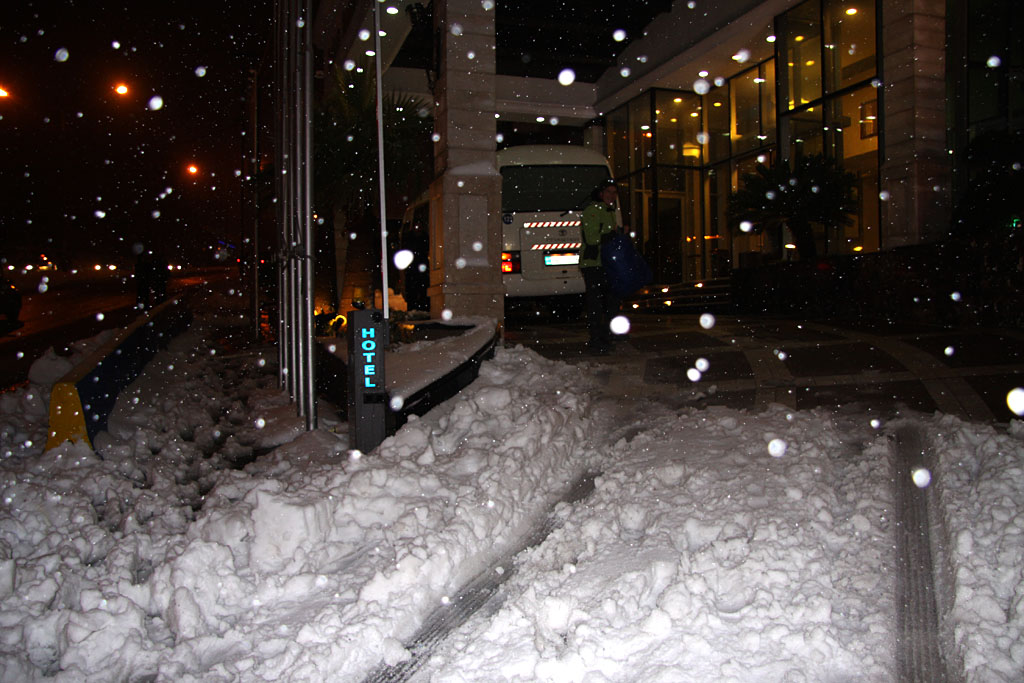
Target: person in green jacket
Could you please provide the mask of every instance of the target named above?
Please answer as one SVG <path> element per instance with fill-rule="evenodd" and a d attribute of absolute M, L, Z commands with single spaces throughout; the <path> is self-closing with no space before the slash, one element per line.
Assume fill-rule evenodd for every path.
<path fill-rule="evenodd" d="M 581 226 L 583 249 L 579 265 L 585 284 L 585 307 L 589 337 L 589 347 L 594 353 L 605 354 L 611 350 L 611 336 L 610 323 L 613 316 L 618 312 L 619 302 L 611 291 L 601 259 L 601 246 L 613 237 L 617 229 L 615 207 L 617 199 L 617 186 L 609 179 L 592 192 L 592 202 L 584 209 Z"/>

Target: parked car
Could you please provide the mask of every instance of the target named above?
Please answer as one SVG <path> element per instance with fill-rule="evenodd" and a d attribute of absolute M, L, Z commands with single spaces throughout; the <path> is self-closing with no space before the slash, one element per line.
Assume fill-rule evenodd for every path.
<path fill-rule="evenodd" d="M 0 312 L 2 312 L 8 322 L 16 322 L 19 316 L 22 304 L 22 295 L 13 282 L 4 277 L 0 281 Z"/>

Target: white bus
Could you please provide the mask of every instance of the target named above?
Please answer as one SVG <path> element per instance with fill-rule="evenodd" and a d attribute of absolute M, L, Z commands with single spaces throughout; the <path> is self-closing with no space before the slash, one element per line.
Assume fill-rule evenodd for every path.
<path fill-rule="evenodd" d="M 522 145 L 497 151 L 497 164 L 502 177 L 502 239 L 501 268 L 507 303 L 545 297 L 582 294 L 585 288 L 578 266 L 582 245 L 580 227 L 583 209 L 590 203 L 593 190 L 612 177 L 607 159 L 599 152 L 576 145 Z M 415 257 L 414 266 L 392 278 L 396 291 L 404 294 L 410 309 L 428 310 L 426 267 L 428 248 L 429 193 L 423 193 L 406 211 L 393 249 L 411 249 Z"/>
<path fill-rule="evenodd" d="M 503 237 L 501 266 L 507 299 L 578 294 L 584 293 L 584 284 L 578 265 L 582 247 L 580 226 L 583 210 L 591 201 L 591 192 L 612 176 L 608 161 L 602 154 L 582 146 L 564 145 L 524 145 L 497 151 L 497 162 L 502 178 L 502 213 Z"/>

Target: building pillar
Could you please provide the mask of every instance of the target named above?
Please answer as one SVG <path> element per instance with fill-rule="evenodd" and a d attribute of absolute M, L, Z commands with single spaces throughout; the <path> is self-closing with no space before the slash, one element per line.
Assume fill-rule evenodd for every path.
<path fill-rule="evenodd" d="M 456 316 L 484 316 L 503 321 L 504 290 L 500 268 L 502 238 L 501 217 L 501 178 L 496 168 L 495 9 L 485 9 L 479 0 L 437 0 L 434 4 L 435 28 L 439 43 L 439 61 L 435 97 L 435 180 L 431 186 L 430 232 L 431 236 L 430 281 L 431 314 L 437 317 L 446 309 Z"/>
<path fill-rule="evenodd" d="M 592 122 L 584 126 L 584 147 L 595 150 L 603 155 L 606 155 L 606 134 L 605 127 L 601 124 Z"/>
<path fill-rule="evenodd" d="M 882 20 L 883 78 L 884 83 L 883 156 L 880 183 L 882 202 L 882 248 L 887 249 L 906 245 L 932 242 L 947 236 L 950 227 L 951 163 L 947 149 L 946 130 L 945 16 L 946 0 L 883 0 Z"/>

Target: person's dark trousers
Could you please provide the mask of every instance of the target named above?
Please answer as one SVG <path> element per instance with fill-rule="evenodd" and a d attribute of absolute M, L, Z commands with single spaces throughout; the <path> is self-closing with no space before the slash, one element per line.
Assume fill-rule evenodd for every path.
<path fill-rule="evenodd" d="M 585 285 L 585 310 L 591 347 L 600 350 L 609 348 L 612 336 L 609 325 L 612 317 L 618 310 L 618 299 L 612 295 L 603 267 L 581 269 Z"/>

